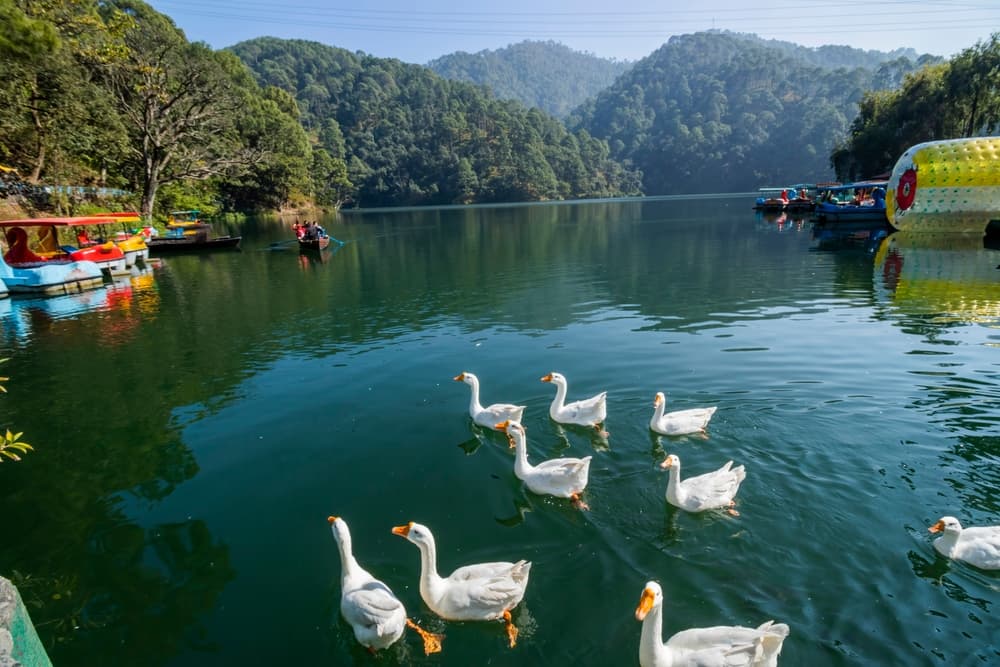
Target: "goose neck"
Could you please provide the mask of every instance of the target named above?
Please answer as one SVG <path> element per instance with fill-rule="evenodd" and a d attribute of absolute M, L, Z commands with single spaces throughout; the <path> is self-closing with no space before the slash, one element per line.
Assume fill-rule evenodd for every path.
<path fill-rule="evenodd" d="M 515 444 L 515 475 L 521 479 L 532 470 L 532 466 L 528 461 L 526 451 L 526 440 L 523 434 L 517 434 L 512 436 Z"/>
<path fill-rule="evenodd" d="M 662 605 L 655 605 L 648 613 L 642 622 L 640 642 L 640 665 L 647 666 L 666 664 L 661 657 L 666 650 L 662 640 Z"/>

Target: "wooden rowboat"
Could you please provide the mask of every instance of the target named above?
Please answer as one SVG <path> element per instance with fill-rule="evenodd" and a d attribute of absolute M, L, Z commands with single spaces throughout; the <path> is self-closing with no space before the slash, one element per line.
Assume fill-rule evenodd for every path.
<path fill-rule="evenodd" d="M 300 250 L 322 250 L 328 247 L 330 243 L 330 236 L 319 236 L 321 237 L 308 239 L 304 238 L 298 239 L 299 246 Z"/>

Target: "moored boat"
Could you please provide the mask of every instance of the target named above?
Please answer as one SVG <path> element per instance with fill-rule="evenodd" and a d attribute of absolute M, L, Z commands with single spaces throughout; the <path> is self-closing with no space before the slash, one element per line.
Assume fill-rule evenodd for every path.
<path fill-rule="evenodd" d="M 166 233 L 162 235 L 149 238 L 146 242 L 152 254 L 159 254 L 183 252 L 193 252 L 224 249 L 238 249 L 242 236 L 212 236 L 212 224 L 199 220 L 199 210 L 171 212 Z"/>
<path fill-rule="evenodd" d="M 96 263 L 89 261 L 75 261 L 63 263 L 47 263 L 31 268 L 15 268 L 6 263 L 0 254 L 0 278 L 4 286 L 4 296 L 7 292 L 14 293 L 37 294 L 45 295 L 73 293 L 102 286 L 104 282 L 104 273 Z"/>
<path fill-rule="evenodd" d="M 81 216 L 56 218 L 31 218 L 0 221 L 0 226 L 8 246 L 4 256 L 5 262 L 15 268 L 35 268 L 81 261 L 92 261 L 110 275 L 127 272 L 125 254 L 115 243 L 104 239 L 79 247 L 67 243 L 65 238 L 60 238 L 60 232 L 65 237 L 69 228 L 109 223 L 109 218 L 97 216 Z M 33 231 L 35 235 L 29 235 L 29 230 Z M 77 241 L 82 240 L 79 233 Z"/>
<path fill-rule="evenodd" d="M 754 209 L 759 211 L 772 212 L 780 211 L 801 212 L 812 210 L 815 203 L 813 197 L 816 191 L 816 185 L 802 183 L 783 188 L 765 187 L 759 189 L 759 195 L 755 202 Z"/>
<path fill-rule="evenodd" d="M 138 262 L 148 260 L 149 252 L 145 236 L 130 225 L 143 222 L 138 212 L 102 212 L 89 217 L 75 228 L 78 242 L 82 248 L 95 242 L 83 243 L 84 238 L 89 241 L 91 235 L 87 233 L 87 227 L 95 227 L 98 231 L 98 238 L 112 241 L 121 249 L 125 256 L 126 268 L 136 266 Z M 103 222 L 96 218 L 106 218 Z"/>
<path fill-rule="evenodd" d="M 179 234 L 170 233 L 156 238 L 151 238 L 146 242 L 151 253 L 156 255 L 170 253 L 206 251 L 228 249 L 233 250 L 239 248 L 242 236 L 228 236 L 210 237 L 206 235 L 185 235 L 183 232 Z"/>
<path fill-rule="evenodd" d="M 210 225 L 200 220 L 200 210 L 186 210 L 184 211 L 172 211 L 169 213 L 168 220 L 166 227 L 168 231 L 180 230 L 181 233 L 187 235 L 196 235 L 200 233 L 208 233 Z"/>
<path fill-rule="evenodd" d="M 863 181 L 841 185 L 820 187 L 813 213 L 815 220 L 822 222 L 843 222 L 848 221 L 887 222 L 885 200 L 885 191 L 886 181 Z"/>

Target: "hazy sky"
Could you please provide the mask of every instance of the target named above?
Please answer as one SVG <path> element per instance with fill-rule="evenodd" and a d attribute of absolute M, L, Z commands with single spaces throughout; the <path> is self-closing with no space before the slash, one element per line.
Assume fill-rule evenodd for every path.
<path fill-rule="evenodd" d="M 865 49 L 889 50 L 909 46 L 922 53 L 950 56 L 1000 30 L 1000 0 L 717 0 L 508 0 L 486 3 L 447 0 L 190 0 L 149 0 L 151 5 L 174 20 L 191 41 L 205 41 L 216 49 L 258 36 L 306 39 L 381 57 L 391 57 L 418 64 L 452 52 L 494 49 L 525 40 L 551 40 L 603 57 L 635 60 L 646 56 L 674 35 L 716 28 L 751 33 L 806 45 L 843 44 Z"/>

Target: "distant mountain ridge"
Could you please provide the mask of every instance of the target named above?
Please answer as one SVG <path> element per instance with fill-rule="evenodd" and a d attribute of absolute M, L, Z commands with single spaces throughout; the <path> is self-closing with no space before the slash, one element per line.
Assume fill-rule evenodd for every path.
<path fill-rule="evenodd" d="M 567 120 L 568 126 L 608 141 L 614 158 L 643 173 L 643 189 L 646 195 L 751 190 L 763 186 L 832 179 L 831 150 L 846 137 L 865 90 L 896 87 L 906 73 L 919 67 L 918 61 L 842 47 L 813 49 L 734 33 L 712 31 L 676 36 L 618 78 L 613 85 L 576 109 Z M 814 63 L 820 55 L 847 63 L 865 62 L 865 66 L 821 66 Z"/>
<path fill-rule="evenodd" d="M 825 45 L 817 47 L 808 47 L 791 42 L 775 39 L 765 39 L 753 34 L 727 31 L 707 31 L 708 35 L 714 33 L 728 35 L 767 47 L 777 49 L 800 61 L 828 69 L 861 67 L 874 70 L 885 63 L 902 58 L 916 62 L 922 58 L 913 48 L 901 48 L 886 52 L 874 50 L 866 50 L 844 45 Z M 929 55 L 924 58 L 937 58 Z"/>
<path fill-rule="evenodd" d="M 456 52 L 431 61 L 426 66 L 447 79 L 471 82 L 488 87 L 501 99 L 516 99 L 529 107 L 536 107 L 559 118 L 567 116 L 570 111 L 609 86 L 632 66 L 633 62 L 608 59 L 575 50 L 554 41 L 525 41 L 496 50 L 484 50 L 474 53 Z"/>

